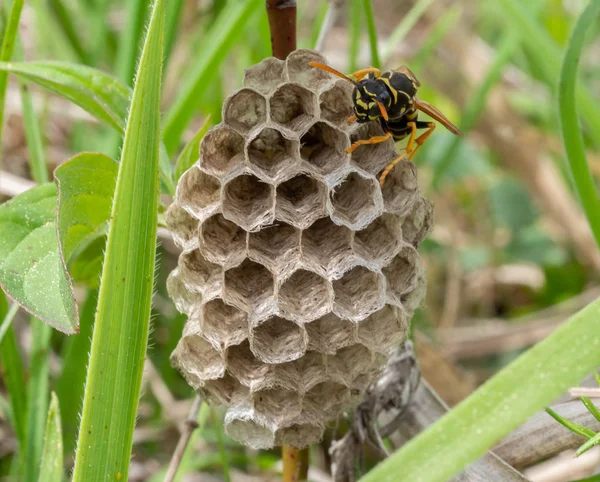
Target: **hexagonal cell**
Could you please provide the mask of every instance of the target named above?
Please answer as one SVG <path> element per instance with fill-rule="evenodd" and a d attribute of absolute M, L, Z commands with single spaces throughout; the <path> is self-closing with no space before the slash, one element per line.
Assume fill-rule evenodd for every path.
<path fill-rule="evenodd" d="M 230 403 L 233 396 L 241 387 L 240 383 L 227 372 L 223 377 L 215 380 L 209 380 L 204 382 L 203 386 L 199 388 L 199 391 L 203 397 L 218 404 L 226 404 Z"/>
<path fill-rule="evenodd" d="M 326 215 L 326 211 L 327 189 L 325 185 L 313 178 L 304 174 L 300 174 L 280 184 L 276 190 L 276 218 L 287 222 L 299 228 L 304 229 L 317 219 Z"/>
<path fill-rule="evenodd" d="M 309 164 L 314 171 L 322 175 L 327 175 L 346 164 L 348 159 L 345 149 L 349 147 L 348 138 L 341 132 L 324 122 L 318 122 L 311 126 L 308 130 L 301 138 L 300 143 L 301 147 L 300 152 L 302 159 Z"/>
<path fill-rule="evenodd" d="M 340 316 L 355 321 L 362 320 L 370 314 L 382 308 L 385 302 L 384 282 L 381 275 L 366 268 L 361 266 L 357 266 L 344 274 L 340 279 L 333 281 L 334 299 L 334 312 Z"/>
<path fill-rule="evenodd" d="M 415 288 L 417 280 L 417 275 L 419 260 L 416 250 L 411 246 L 406 245 L 387 267 L 383 268 L 382 271 L 387 280 L 387 290 L 389 295 L 398 302 L 401 302 L 403 296 Z"/>
<path fill-rule="evenodd" d="M 332 205 L 333 209 L 332 218 L 353 229 L 361 229 L 366 226 L 382 212 L 382 207 L 381 192 L 377 182 L 373 179 L 366 178 L 355 172 L 351 172 L 334 189 L 332 199 Z"/>
<path fill-rule="evenodd" d="M 178 204 L 172 203 L 169 207 L 165 215 L 165 219 L 174 241 L 177 246 L 185 249 L 195 245 L 199 221 L 188 213 L 185 209 L 181 208 Z"/>
<path fill-rule="evenodd" d="M 331 355 L 327 357 L 328 369 L 329 374 L 332 379 L 349 387 L 356 377 L 360 375 L 367 375 L 373 372 L 373 363 L 374 359 L 371 351 L 360 343 L 344 348 L 338 351 L 335 355 Z"/>
<path fill-rule="evenodd" d="M 394 150 L 394 142 L 391 138 L 383 143 L 379 143 L 368 145 L 362 145 L 355 149 L 351 156 L 351 163 L 372 174 L 378 177 L 382 170 L 394 159 L 398 156 Z M 379 122 L 369 122 L 360 125 L 355 128 L 351 136 L 352 143 L 361 140 L 367 140 L 373 137 L 386 135 Z"/>
<path fill-rule="evenodd" d="M 304 270 L 298 270 L 287 279 L 281 286 L 279 290 L 279 308 L 282 314 L 299 323 L 304 323 L 309 322 L 322 316 L 329 311 L 331 303 L 331 295 L 329 289 L 328 282 L 316 273 Z"/>
<path fill-rule="evenodd" d="M 298 146 L 297 141 L 293 141 L 286 138 L 277 130 L 272 128 L 265 128 L 250 142 L 247 148 L 248 158 L 252 166 L 256 168 L 259 172 L 271 178 L 275 178 L 283 170 L 291 165 L 296 161 Z"/>
<path fill-rule="evenodd" d="M 359 323 L 358 328 L 358 337 L 360 342 L 369 348 L 382 353 L 387 353 L 389 349 L 401 342 L 406 338 L 409 326 L 409 320 L 406 312 L 401 308 L 391 305 L 387 305 L 380 310 L 372 314 L 367 318 Z"/>
<path fill-rule="evenodd" d="M 428 200 L 422 197 L 418 197 L 411 213 L 406 216 L 402 223 L 402 228 L 404 240 L 412 245 L 416 248 L 425 237 L 432 227 L 434 222 L 434 215 L 433 204 Z"/>
<path fill-rule="evenodd" d="M 245 70 L 244 81 L 243 83 L 245 87 L 249 87 L 263 94 L 267 94 L 281 83 L 284 81 L 284 70 L 285 62 L 270 56 L 257 64 Z"/>
<path fill-rule="evenodd" d="M 331 355 L 335 354 L 340 349 L 355 344 L 357 335 L 357 325 L 347 320 L 342 319 L 332 313 L 330 313 L 322 317 L 305 325 L 308 336 L 308 349 Z"/>
<path fill-rule="evenodd" d="M 224 122 L 235 129 L 240 133 L 245 134 L 253 128 L 265 122 L 266 120 L 266 101 L 264 97 L 256 91 L 246 88 L 242 88 L 227 99 L 223 107 L 223 118 Z"/>
<path fill-rule="evenodd" d="M 420 307 L 425 296 L 427 287 L 425 275 L 423 268 L 419 266 L 417 270 L 416 280 L 414 288 L 406 293 L 401 298 L 402 305 L 409 313 L 413 313 L 416 309 Z"/>
<path fill-rule="evenodd" d="M 275 442 L 275 437 L 274 433 L 269 427 L 260 422 L 233 410 L 229 410 L 226 415 L 224 423 L 225 431 L 231 438 L 240 442 L 255 450 L 272 448 Z"/>
<path fill-rule="evenodd" d="M 296 360 L 274 366 L 274 371 L 275 377 L 282 386 L 304 393 L 317 384 L 327 380 L 327 370 L 326 359 L 324 355 L 315 351 L 307 351 L 304 356 Z"/>
<path fill-rule="evenodd" d="M 201 304 L 203 298 L 201 293 L 189 290 L 188 288 L 181 278 L 180 270 L 177 268 L 168 275 L 166 285 L 169 296 L 173 301 L 178 311 L 182 313 L 189 313 L 193 306 Z"/>
<path fill-rule="evenodd" d="M 220 176 L 224 175 L 234 167 L 243 164 L 243 158 L 244 140 L 242 136 L 231 129 L 225 126 L 220 125 L 210 130 L 204 137 L 201 143 L 200 150 L 200 165 L 206 172 Z"/>
<path fill-rule="evenodd" d="M 284 84 L 278 88 L 270 100 L 270 113 L 272 121 L 285 127 L 298 132 L 307 128 L 314 119 L 316 115 L 316 97 L 311 91 L 297 84 Z"/>
<path fill-rule="evenodd" d="M 314 425 L 306 423 L 298 423 L 279 429 L 275 433 L 275 445 L 289 444 L 297 448 L 304 448 L 310 445 L 317 443 L 322 439 L 325 428 L 319 425 Z"/>
<path fill-rule="evenodd" d="M 354 244 L 355 252 L 365 260 L 376 263 L 380 266 L 387 265 L 391 260 L 400 250 L 403 244 L 402 236 L 401 221 L 395 216 L 387 213 L 376 219 L 368 226 L 364 229 L 355 233 Z"/>
<path fill-rule="evenodd" d="M 247 259 L 237 267 L 227 270 L 224 277 L 223 295 L 225 302 L 233 305 L 247 312 L 252 312 L 257 316 L 262 312 L 266 311 L 270 304 L 274 303 L 274 283 L 272 275 L 264 266 Z"/>
<path fill-rule="evenodd" d="M 199 249 L 193 249 L 195 250 L 183 252 L 180 256 L 179 261 L 180 278 L 185 281 L 186 286 L 192 286 L 199 292 L 203 293 L 205 298 L 211 298 L 213 293 L 220 291 L 222 270 L 220 266 L 212 263 L 204 258 Z"/>
<path fill-rule="evenodd" d="M 301 241 L 303 254 L 306 262 L 311 268 L 325 276 L 337 275 L 340 272 L 348 265 L 353 263 L 353 259 L 351 245 L 351 231 L 347 228 L 333 223 L 330 218 L 323 218 L 318 220 L 302 233 Z"/>
<path fill-rule="evenodd" d="M 225 218 L 236 223 L 247 231 L 252 231 L 257 229 L 262 225 L 271 223 L 274 216 L 274 200 L 272 194 L 272 186 L 262 182 L 254 176 L 248 175 L 242 175 L 233 179 L 225 186 L 222 210 Z"/>
<path fill-rule="evenodd" d="M 335 125 L 338 125 L 343 128 L 347 128 L 347 119 L 354 114 L 352 98 L 353 85 L 347 81 L 339 79 L 332 87 L 321 93 L 319 100 L 320 104 L 321 116 Z"/>
<path fill-rule="evenodd" d="M 327 64 L 327 60 L 321 55 L 315 51 L 301 49 L 293 52 L 286 58 L 286 68 L 290 81 L 299 83 L 314 90 L 316 88 L 328 83 L 334 76 L 318 68 L 311 67 L 308 63 L 312 61 L 324 64 Z"/>
<path fill-rule="evenodd" d="M 413 207 L 418 198 L 418 184 L 416 167 L 411 161 L 403 160 L 398 163 L 390 172 L 386 178 L 382 190 L 384 204 L 386 211 L 401 215 L 406 215 Z"/>
<path fill-rule="evenodd" d="M 302 416 L 306 421 L 310 421 L 316 423 L 328 421 L 336 416 L 342 411 L 349 400 L 349 389 L 345 386 L 341 384 L 333 382 L 323 382 L 310 389 L 305 395 L 302 402 Z"/>
<path fill-rule="evenodd" d="M 267 319 L 251 330 L 250 341 L 251 350 L 258 359 L 266 363 L 275 364 L 287 362 L 300 358 L 306 352 L 307 340 L 305 331 L 299 326 L 291 321 L 276 316 Z"/>
<path fill-rule="evenodd" d="M 231 221 L 224 218 L 222 214 L 218 213 L 207 219 L 203 224 L 200 231 L 199 241 L 199 245 L 207 259 L 212 262 L 225 266 L 235 265 L 240 263 L 244 259 L 246 252 L 246 232 L 240 227 Z"/>
<path fill-rule="evenodd" d="M 258 390 L 262 388 L 272 386 L 274 381 L 273 373 L 268 365 L 261 362 L 254 356 L 250 348 L 249 340 L 245 340 L 240 344 L 229 347 L 227 351 L 227 369 L 241 384 L 247 387 L 252 391 Z"/>
<path fill-rule="evenodd" d="M 199 219 L 203 219 L 215 210 L 220 199 L 220 182 L 214 177 L 203 172 L 197 166 L 192 166 L 189 170 L 185 172 L 179 181 L 177 189 L 176 198 L 177 202 L 185 209 Z"/>
<path fill-rule="evenodd" d="M 249 258 L 262 264 L 279 275 L 284 271 L 289 272 L 293 270 L 299 261 L 300 257 L 300 232 L 292 226 L 284 223 L 266 227 L 254 233 L 249 233 L 248 254 Z"/>
<path fill-rule="evenodd" d="M 301 413 L 301 401 L 300 396 L 297 392 L 278 388 L 273 389 L 266 389 L 254 392 L 252 396 L 255 410 L 259 413 L 269 418 L 275 420 L 279 423 L 283 423 L 287 420 L 291 421 Z"/>
<path fill-rule="evenodd" d="M 216 298 L 203 305 L 202 309 L 201 322 L 202 330 L 204 337 L 215 345 L 219 345 L 224 349 L 229 346 L 239 344 L 248 337 L 248 326 L 247 315 L 243 312 L 232 306 L 225 304 L 223 300 Z"/>
<path fill-rule="evenodd" d="M 171 357 L 172 364 L 179 369 L 182 374 L 194 388 L 198 388 L 200 382 L 207 380 L 222 378 L 225 373 L 225 363 L 222 354 L 217 351 L 209 342 L 199 335 L 195 334 L 191 334 L 182 337 Z"/>

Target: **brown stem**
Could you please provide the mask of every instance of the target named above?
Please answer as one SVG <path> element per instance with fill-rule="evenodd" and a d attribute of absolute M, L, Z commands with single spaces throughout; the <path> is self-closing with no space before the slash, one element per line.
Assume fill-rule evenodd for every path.
<path fill-rule="evenodd" d="M 287 444 L 282 446 L 283 475 L 282 482 L 298 482 L 307 480 L 309 461 L 309 451 L 308 447 L 303 449 L 298 449 Z"/>
<path fill-rule="evenodd" d="M 271 35 L 272 51 L 274 57 L 284 60 L 290 53 L 296 49 L 296 0 L 267 0 L 266 5 Z"/>
<path fill-rule="evenodd" d="M 175 478 L 178 469 L 189 442 L 194 431 L 198 426 L 197 420 L 201 402 L 200 397 L 196 396 L 189 414 L 185 421 L 183 431 L 182 431 L 176 448 L 172 456 L 167 473 L 165 476 L 164 482 L 172 482 Z"/>

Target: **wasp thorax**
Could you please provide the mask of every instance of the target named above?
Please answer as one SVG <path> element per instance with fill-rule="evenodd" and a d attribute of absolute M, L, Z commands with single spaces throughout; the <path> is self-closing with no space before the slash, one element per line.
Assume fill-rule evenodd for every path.
<path fill-rule="evenodd" d="M 212 129 L 202 141 L 199 161 L 180 178 L 174 202 L 166 214 L 175 242 L 183 249 L 176 269 L 169 275 L 168 292 L 188 319 L 172 360 L 191 386 L 209 401 L 227 406 L 225 425 L 228 435 L 254 448 L 266 448 L 285 443 L 302 447 L 319 440 L 327 423 L 357 403 L 360 395 L 384 365 L 390 349 L 405 338 L 413 311 L 420 304 L 424 289 L 423 269 L 416 249 L 431 225 L 432 207 L 419 193 L 414 164 L 401 160 L 381 189 L 377 177 L 396 155 L 392 141 L 358 147 L 352 154 L 345 153 L 352 142 L 384 134 L 378 122 L 349 126 L 346 121 L 353 111 L 352 83 L 308 66 L 309 61 L 325 62 L 315 51 L 301 50 L 292 53 L 285 63 L 271 57 L 247 70 L 243 88 L 226 99 L 222 124 Z"/>

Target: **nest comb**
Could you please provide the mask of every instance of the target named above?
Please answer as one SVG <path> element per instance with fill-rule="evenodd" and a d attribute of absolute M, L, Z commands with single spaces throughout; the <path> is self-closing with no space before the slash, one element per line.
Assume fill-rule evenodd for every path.
<path fill-rule="evenodd" d="M 287 443 L 300 448 L 320 440 L 326 423 L 357 403 L 362 392 L 379 373 L 392 347 L 405 339 L 413 311 L 420 305 L 426 284 L 416 248 L 432 223 L 432 205 L 419 194 L 415 165 L 401 160 L 380 189 L 377 176 L 396 155 L 392 141 L 360 147 L 349 156 L 345 151 L 353 141 L 383 134 L 378 122 L 348 126 L 346 120 L 352 113 L 352 84 L 308 65 L 308 61 L 326 62 L 316 51 L 298 50 L 282 61 L 269 57 L 246 71 L 243 87 L 229 96 L 223 107 L 223 122 L 207 133 L 201 144 L 199 161 L 183 175 L 166 218 L 176 242 L 182 249 L 177 266 L 168 279 L 168 290 L 178 309 L 189 316 L 181 339 L 171 359 L 192 387 L 211 402 L 226 405 L 225 429 L 231 437 L 253 448 L 266 448 Z"/>

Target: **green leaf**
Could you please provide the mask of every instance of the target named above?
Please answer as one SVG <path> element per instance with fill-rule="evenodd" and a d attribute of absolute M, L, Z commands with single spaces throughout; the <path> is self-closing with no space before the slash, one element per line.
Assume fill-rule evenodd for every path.
<path fill-rule="evenodd" d="M 59 166 L 55 171 L 55 177 L 57 181 L 59 190 L 58 203 L 58 233 L 63 255 L 66 263 L 70 263 L 79 249 L 86 246 L 97 237 L 106 233 L 116 182 L 118 164 L 112 159 L 102 154 L 96 153 L 82 153 Z"/>
<path fill-rule="evenodd" d="M 131 90 L 116 78 L 100 70 L 72 63 L 55 61 L 38 61 L 34 62 L 22 62 L 14 63 L 0 62 L 0 71 L 10 72 L 23 79 L 31 81 L 46 88 L 71 101 L 98 119 L 107 123 L 118 131 L 123 132 L 131 94 Z"/>
<path fill-rule="evenodd" d="M 81 283 L 92 289 L 97 289 L 100 283 L 100 279 L 106 246 L 106 236 L 99 236 L 82 249 L 79 252 L 69 265 L 69 271 L 74 281 Z"/>
<path fill-rule="evenodd" d="M 63 447 L 60 412 L 57 395 L 52 391 L 46 426 L 39 482 L 61 482 L 63 470 Z"/>
<path fill-rule="evenodd" d="M 575 423 L 563 417 L 550 408 L 546 408 L 546 412 L 558 422 L 575 434 L 579 435 L 588 439 L 592 438 L 595 434 L 593 431 L 581 425 Z"/>
<path fill-rule="evenodd" d="M 159 177 L 160 125 L 160 94 L 162 73 L 163 43 L 166 0 L 157 0 L 154 6 L 138 69 L 125 135 L 112 210 L 90 356 L 73 478 L 74 482 L 97 480 L 127 480 L 135 423 L 148 336 L 155 263 Z"/>
<path fill-rule="evenodd" d="M 423 480 L 424 473 L 428 482 L 442 482 L 450 479 L 470 463 L 479 458 L 497 442 L 525 421 L 534 413 L 551 402 L 570 387 L 579 383 L 584 376 L 600 365 L 600 299 L 586 307 L 542 341 L 497 374 L 456 407 L 363 477 L 362 482 L 387 482 Z"/>
<path fill-rule="evenodd" d="M 580 397 L 581 401 L 588 410 L 596 419 L 596 420 L 600 421 L 600 411 L 596 405 L 587 397 Z"/>
<path fill-rule="evenodd" d="M 57 192 L 55 184 L 45 184 L 34 188 L 0 206 L 0 282 L 0 286 L 23 308 L 58 330 L 68 334 L 76 332 L 78 315 L 71 285 L 59 249 L 56 232 L 55 217 Z"/>
<path fill-rule="evenodd" d="M 183 149 L 177 160 L 175 170 L 175 181 L 178 181 L 182 174 L 186 171 L 198 160 L 200 143 L 210 126 L 211 116 L 208 116 L 199 130 Z"/>
<path fill-rule="evenodd" d="M 587 162 L 584 143 L 579 121 L 576 92 L 578 66 L 587 30 L 594 24 L 600 11 L 600 1 L 591 1 L 579 18 L 574 29 L 563 61 L 559 85 L 559 117 L 564 146 L 567 156 L 570 170 L 579 199 L 582 205 L 598 247 L 600 247 L 600 199 L 595 180 L 592 176 Z M 594 108 L 600 113 L 596 102 Z"/>
<path fill-rule="evenodd" d="M 183 132 L 198 107 L 204 90 L 209 82 L 218 72 L 217 68 L 244 31 L 246 25 L 253 16 L 252 13 L 258 9 L 264 2 L 257 0 L 244 0 L 235 2 L 228 2 L 225 8 L 220 14 L 208 33 L 208 41 L 203 45 L 200 54 L 183 81 L 180 87 L 178 96 L 174 101 L 165 119 L 164 140 L 168 152 L 173 153 L 178 146 Z"/>
<path fill-rule="evenodd" d="M 509 178 L 494 184 L 489 191 L 492 211 L 492 215 L 496 223 L 503 225 L 509 228 L 513 231 L 518 231 L 533 223 L 537 214 L 532 203 L 528 191 L 520 182 Z"/>

